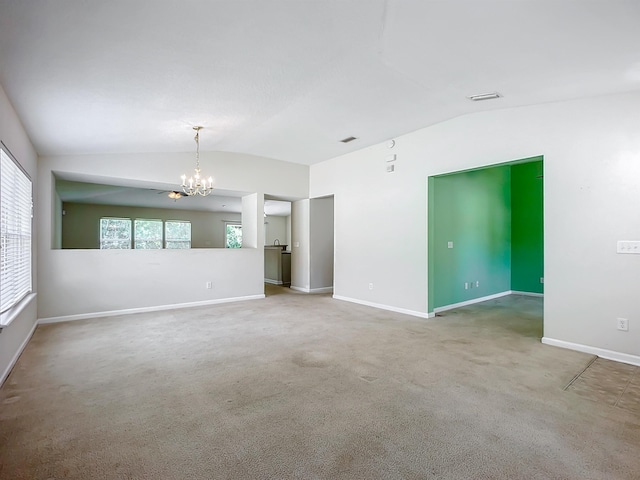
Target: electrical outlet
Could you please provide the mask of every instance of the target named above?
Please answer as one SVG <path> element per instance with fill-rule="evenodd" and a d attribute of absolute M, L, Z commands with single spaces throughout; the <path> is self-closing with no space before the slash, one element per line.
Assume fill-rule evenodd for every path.
<path fill-rule="evenodd" d="M 373 283 L 369 283 L 369 290 L 373 290 L 374 289 L 374 285 Z"/>
<path fill-rule="evenodd" d="M 206 284 L 206 289 L 212 289 L 212 283 L 211 281 L 207 281 Z"/>
<path fill-rule="evenodd" d="M 478 287 L 480 286 L 480 282 L 478 281 L 477 280 L 475 286 Z"/>
<path fill-rule="evenodd" d="M 465 282 L 464 285 L 465 290 L 468 290 L 469 288 L 469 283 L 467 282 Z"/>
<path fill-rule="evenodd" d="M 617 329 L 623 331 L 628 331 L 628 319 L 622 318 L 617 318 Z"/>
<path fill-rule="evenodd" d="M 540 283 L 543 284 L 544 284 L 544 277 L 540 277 Z"/>
<path fill-rule="evenodd" d="M 448 241 L 447 246 L 448 249 L 453 249 L 454 247 L 454 242 L 452 241 Z"/>

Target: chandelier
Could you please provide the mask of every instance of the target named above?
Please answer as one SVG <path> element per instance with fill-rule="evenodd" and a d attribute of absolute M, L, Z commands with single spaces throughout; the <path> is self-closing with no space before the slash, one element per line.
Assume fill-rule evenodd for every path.
<path fill-rule="evenodd" d="M 201 173 L 199 161 L 199 131 L 204 127 L 198 126 L 194 126 L 193 129 L 197 132 L 194 138 L 197 146 L 196 153 L 196 166 L 194 175 L 188 179 L 184 173 L 181 177 L 182 181 L 181 187 L 184 193 L 188 196 L 199 195 L 206 196 L 213 192 L 213 179 L 211 176 L 206 180 Z"/>

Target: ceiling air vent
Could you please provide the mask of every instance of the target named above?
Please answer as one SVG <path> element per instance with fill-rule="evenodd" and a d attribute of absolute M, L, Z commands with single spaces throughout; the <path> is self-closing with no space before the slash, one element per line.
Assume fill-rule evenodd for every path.
<path fill-rule="evenodd" d="M 356 137 L 351 136 L 346 138 L 345 138 L 339 141 L 343 143 L 348 143 L 357 139 Z"/>
<path fill-rule="evenodd" d="M 499 93 L 495 92 L 490 92 L 492 93 L 486 93 L 473 95 L 466 97 L 469 99 L 473 101 L 479 101 L 495 99 L 502 97 Z"/>

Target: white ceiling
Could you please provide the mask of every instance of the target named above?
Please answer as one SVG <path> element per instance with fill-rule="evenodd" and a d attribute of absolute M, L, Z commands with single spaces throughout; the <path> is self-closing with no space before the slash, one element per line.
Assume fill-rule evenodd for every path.
<path fill-rule="evenodd" d="M 313 164 L 465 113 L 640 89 L 640 1 L 446 0 L 230 0 L 226 1 L 128 0 L 0 0 L 0 80 L 40 154 L 192 151 L 192 125 L 203 125 L 201 149 L 241 152 L 305 164 Z M 503 99 L 473 103 L 465 96 L 497 90 Z M 348 144 L 338 142 L 349 135 L 359 138 Z"/>

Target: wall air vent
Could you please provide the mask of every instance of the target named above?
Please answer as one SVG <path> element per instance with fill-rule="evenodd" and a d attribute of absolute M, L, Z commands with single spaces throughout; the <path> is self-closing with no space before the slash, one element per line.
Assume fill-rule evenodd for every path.
<path fill-rule="evenodd" d="M 486 93 L 473 95 L 466 97 L 469 99 L 473 101 L 479 101 L 495 99 L 502 97 L 499 93 L 495 92 L 490 92 L 492 93 Z"/>
<path fill-rule="evenodd" d="M 346 138 L 345 138 L 339 141 L 343 143 L 348 143 L 357 139 L 356 137 L 351 136 Z"/>

